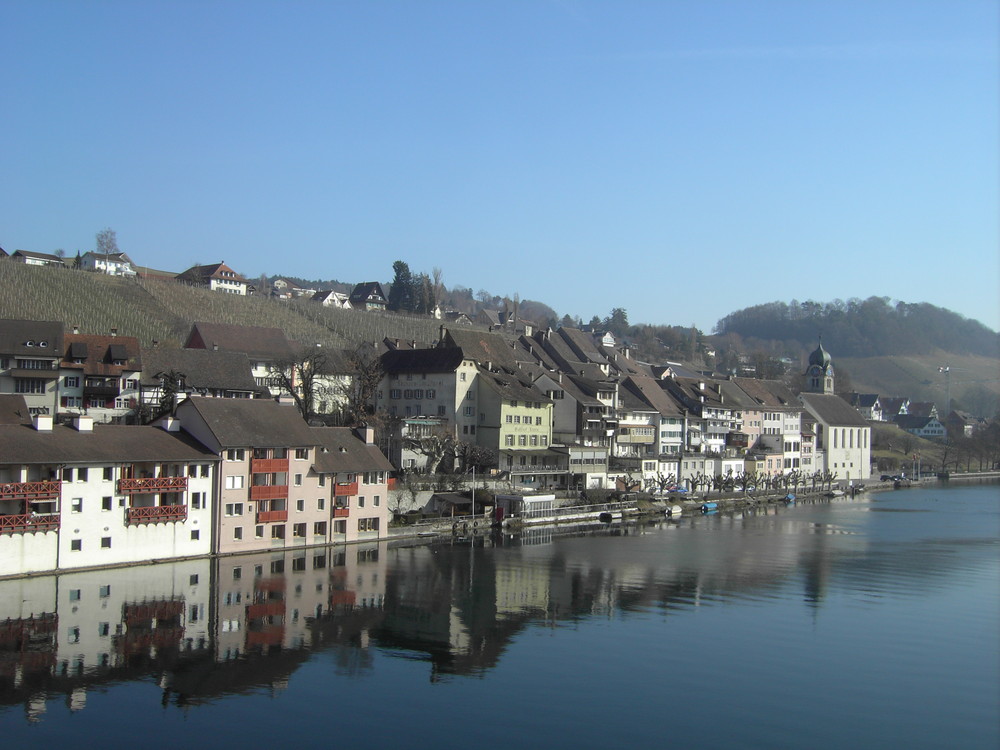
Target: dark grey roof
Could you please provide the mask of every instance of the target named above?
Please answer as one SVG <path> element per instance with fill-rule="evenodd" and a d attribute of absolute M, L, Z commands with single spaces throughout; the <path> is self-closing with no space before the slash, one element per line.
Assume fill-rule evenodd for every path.
<path fill-rule="evenodd" d="M 524 382 L 512 375 L 487 371 L 480 367 L 479 372 L 480 382 L 495 391 L 504 399 L 545 403 L 552 403 L 552 399 L 548 397 L 532 384 Z"/>
<path fill-rule="evenodd" d="M 318 447 L 314 469 L 320 473 L 337 473 L 342 472 L 355 473 L 373 471 L 393 471 L 392 465 L 376 446 L 367 444 L 360 440 L 350 428 L 342 427 L 315 427 L 310 429 L 314 436 L 314 442 Z"/>
<path fill-rule="evenodd" d="M 404 349 L 389 351 L 382 355 L 382 365 L 385 373 L 455 372 L 464 359 L 471 359 L 459 347 L 443 347 L 431 349 Z"/>
<path fill-rule="evenodd" d="M 650 377 L 639 375 L 630 375 L 622 381 L 621 395 L 629 393 L 636 397 L 659 413 L 661 417 L 672 418 L 678 418 L 683 416 L 683 412 L 676 400 L 672 398 L 660 387 L 658 382 Z"/>
<path fill-rule="evenodd" d="M 314 444 L 315 438 L 311 430 L 294 407 L 266 399 L 228 399 L 195 397 L 184 401 L 176 410 L 184 425 L 186 411 L 192 410 L 199 414 L 219 443 L 224 448 L 259 447 L 304 447 Z"/>
<path fill-rule="evenodd" d="M 37 431 L 32 426 L 14 425 L 0 425 L 0 455 L 6 464 L 120 463 L 135 461 L 179 462 L 213 460 L 216 456 L 184 432 L 169 433 L 160 427 L 125 425 L 95 425 L 92 432 L 81 432 L 72 427 L 59 425 L 48 431 Z"/>
<path fill-rule="evenodd" d="M 0 424 L 31 424 L 31 417 L 24 398 L 22 395 L 8 394 L 4 394 L 0 396 Z"/>
<path fill-rule="evenodd" d="M 250 361 L 245 353 L 190 349 L 169 349 L 154 348 L 142 350 L 143 371 L 142 384 L 153 386 L 159 384 L 159 374 L 173 371 L 184 374 L 186 387 L 194 389 L 226 390 L 254 392 L 259 390 L 252 375 Z"/>
<path fill-rule="evenodd" d="M 446 329 L 446 341 L 462 349 L 466 357 L 474 360 L 481 365 L 491 365 L 494 369 L 500 368 L 512 373 L 518 370 L 518 361 L 515 355 L 515 342 L 511 339 L 500 334 L 474 330 L 462 330 Z"/>
<path fill-rule="evenodd" d="M 846 426 L 867 426 L 868 422 L 857 410 L 839 396 L 826 394 L 801 393 L 800 398 L 808 410 L 820 421 L 827 425 Z"/>
<path fill-rule="evenodd" d="M 8 355 L 20 355 L 38 357 L 62 357 L 64 323 L 47 321 L 5 320 L 0 320 L 0 353 Z"/>

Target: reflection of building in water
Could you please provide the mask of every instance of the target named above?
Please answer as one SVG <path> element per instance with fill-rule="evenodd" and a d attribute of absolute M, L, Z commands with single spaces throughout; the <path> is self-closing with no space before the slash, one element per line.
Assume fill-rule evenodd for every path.
<path fill-rule="evenodd" d="M 354 655 L 368 646 L 370 632 L 380 624 L 385 590 L 386 546 L 385 542 L 193 560 L 157 565 L 84 571 L 53 576 L 0 580 L 0 705 L 22 702 L 30 719 L 43 718 L 47 701 L 62 697 L 73 711 L 85 708 L 88 689 L 112 680 L 159 678 L 164 700 L 182 705 L 258 685 L 279 691 L 306 657 L 307 649 L 344 643 L 338 662 L 355 671 L 366 663 Z"/>
<path fill-rule="evenodd" d="M 381 607 L 384 594 L 385 542 L 330 548 L 318 548 L 228 557 L 217 560 L 217 619 L 215 630 L 218 659 L 226 661 L 253 653 L 265 655 L 279 649 L 297 649 L 313 645 L 313 626 L 318 619 L 358 608 Z"/>
<path fill-rule="evenodd" d="M 84 571 L 53 576 L 0 581 L 0 694 L 5 704 L 11 696 L 31 695 L 27 700 L 29 715 L 37 717 L 43 713 L 45 701 L 56 695 L 66 695 L 69 707 L 75 710 L 85 707 L 87 687 L 114 677 L 143 674 L 204 653 L 209 645 L 210 565 L 206 558 L 167 565 Z"/>

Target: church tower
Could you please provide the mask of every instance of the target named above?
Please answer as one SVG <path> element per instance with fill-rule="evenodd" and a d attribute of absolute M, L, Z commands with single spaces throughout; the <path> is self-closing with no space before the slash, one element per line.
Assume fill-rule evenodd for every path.
<path fill-rule="evenodd" d="M 813 393 L 828 394 L 834 394 L 834 370 L 832 366 L 832 359 L 829 353 L 823 349 L 821 339 L 818 348 L 810 354 L 806 374 L 806 390 Z"/>

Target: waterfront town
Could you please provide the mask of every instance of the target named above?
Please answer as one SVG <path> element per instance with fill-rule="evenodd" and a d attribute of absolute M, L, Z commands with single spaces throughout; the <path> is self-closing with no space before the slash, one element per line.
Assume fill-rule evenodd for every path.
<path fill-rule="evenodd" d="M 835 395 L 835 360 L 820 342 L 800 367 L 802 391 L 796 394 L 786 382 L 702 371 L 681 363 L 646 364 L 610 332 L 565 326 L 540 330 L 506 310 L 477 325 L 441 314 L 436 342 L 384 340 L 337 352 L 291 341 L 281 329 L 195 321 L 180 349 L 142 341 L 114 330 L 98 333 L 54 321 L 0 320 L 0 577 L 189 558 L 384 540 L 399 531 L 397 522 L 413 515 L 451 518 L 486 513 L 491 494 L 555 493 L 565 504 L 637 491 L 660 497 L 697 491 L 853 487 L 872 478 L 872 424 L 893 420 L 918 436 L 941 437 L 946 429 L 968 434 L 977 424 L 957 411 L 940 421 L 935 408 L 871 394 Z M 245 278 L 221 262 L 177 274 L 175 280 L 229 295 L 255 292 Z M 345 296 L 309 291 L 315 302 L 383 313 L 387 296 L 378 282 L 367 282 Z M 78 264 L 97 273 L 134 278 L 141 274 L 125 254 L 84 254 Z M 6 262 L 58 266 L 58 257 L 17 251 Z M 270 293 L 280 298 L 295 291 L 280 279 Z M 477 471 L 481 496 L 457 491 L 476 487 Z"/>

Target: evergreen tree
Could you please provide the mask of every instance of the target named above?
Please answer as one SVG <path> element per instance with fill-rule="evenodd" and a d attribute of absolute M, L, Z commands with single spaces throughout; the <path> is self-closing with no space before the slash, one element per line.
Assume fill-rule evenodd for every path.
<path fill-rule="evenodd" d="M 414 307 L 414 287 L 412 275 L 407 263 L 398 259 L 392 266 L 395 274 L 388 296 L 388 309 L 396 311 L 412 311 Z"/>

